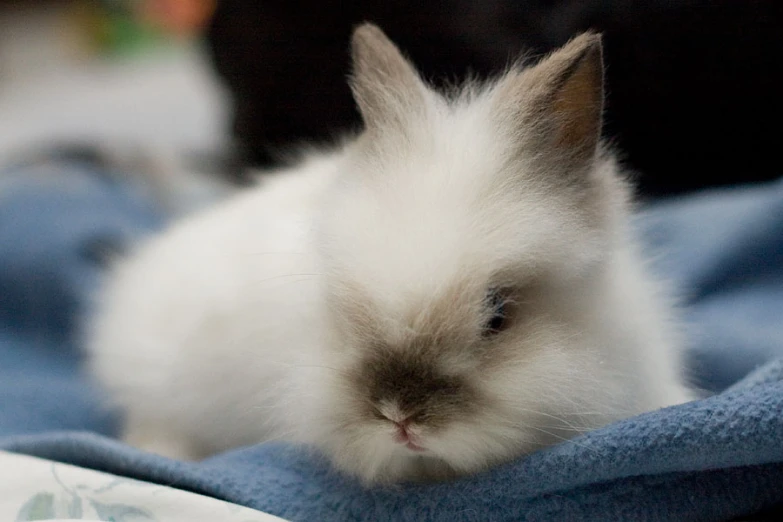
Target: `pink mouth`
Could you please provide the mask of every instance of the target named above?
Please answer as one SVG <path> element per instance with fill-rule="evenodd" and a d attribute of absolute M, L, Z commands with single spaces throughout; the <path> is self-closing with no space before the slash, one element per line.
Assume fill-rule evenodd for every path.
<path fill-rule="evenodd" d="M 425 451 L 427 449 L 415 443 L 410 435 L 405 428 L 400 428 L 398 432 L 393 436 L 394 441 L 400 444 L 404 444 L 406 448 L 413 451 L 420 452 Z"/>

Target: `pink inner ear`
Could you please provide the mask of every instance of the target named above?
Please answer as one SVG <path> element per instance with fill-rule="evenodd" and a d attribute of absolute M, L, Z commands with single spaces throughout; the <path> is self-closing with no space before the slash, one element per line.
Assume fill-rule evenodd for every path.
<path fill-rule="evenodd" d="M 560 161 L 560 155 L 565 149 L 572 160 L 583 161 L 593 154 L 600 138 L 603 107 L 603 63 L 600 37 L 590 32 L 575 38 L 561 49 L 553 53 L 537 64 L 520 72 L 512 72 L 503 79 L 497 94 L 497 117 L 502 121 L 509 122 L 520 141 L 530 140 L 534 147 L 543 147 L 542 153 L 551 147 L 555 148 L 555 160 Z"/>
<path fill-rule="evenodd" d="M 599 53 L 589 52 L 588 56 L 584 57 L 577 68 L 559 90 L 554 98 L 553 107 L 556 116 L 560 121 L 556 143 L 564 147 L 596 146 L 601 129 L 601 117 L 603 102 L 601 61 Z"/>

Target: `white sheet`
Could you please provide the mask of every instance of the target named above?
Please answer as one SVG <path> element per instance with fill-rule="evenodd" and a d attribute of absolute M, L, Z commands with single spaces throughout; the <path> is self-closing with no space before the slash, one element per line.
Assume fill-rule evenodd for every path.
<path fill-rule="evenodd" d="M 258 511 L 208 497 L 152 483 L 148 483 L 47 460 L 0 451 L 0 522 L 15 521 L 46 520 L 64 522 L 68 520 L 82 520 L 124 522 L 284 522 L 283 519 Z"/>

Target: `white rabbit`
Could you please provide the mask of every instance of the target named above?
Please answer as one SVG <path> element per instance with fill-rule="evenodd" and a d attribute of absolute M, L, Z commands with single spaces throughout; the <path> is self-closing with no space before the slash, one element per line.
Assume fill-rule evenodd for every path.
<path fill-rule="evenodd" d="M 432 91 L 379 28 L 365 23 L 354 32 L 352 89 L 366 125 L 361 134 L 328 152 L 311 152 L 302 163 L 203 213 L 184 219 L 118 264 L 106 286 L 88 340 L 92 371 L 126 413 L 125 438 L 132 445 L 179 458 L 198 458 L 233 447 L 280 439 L 318 449 L 338 467 L 367 483 L 438 479 L 475 472 L 621 418 L 688 400 L 689 392 L 680 375 L 680 348 L 670 304 L 646 271 L 629 230 L 629 192 L 613 159 L 600 143 L 603 98 L 601 37 L 585 33 L 530 68 L 515 68 L 487 85 L 470 84 L 446 96 Z"/>

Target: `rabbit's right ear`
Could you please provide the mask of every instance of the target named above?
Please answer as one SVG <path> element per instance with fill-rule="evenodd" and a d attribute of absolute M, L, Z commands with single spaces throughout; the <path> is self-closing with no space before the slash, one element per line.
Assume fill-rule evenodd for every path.
<path fill-rule="evenodd" d="M 368 131 L 383 129 L 395 129 L 404 130 L 407 122 L 425 112 L 427 88 L 412 65 L 399 50 L 378 27 L 370 23 L 365 23 L 356 28 L 352 37 L 352 50 L 353 72 L 351 80 L 352 91 Z"/>

